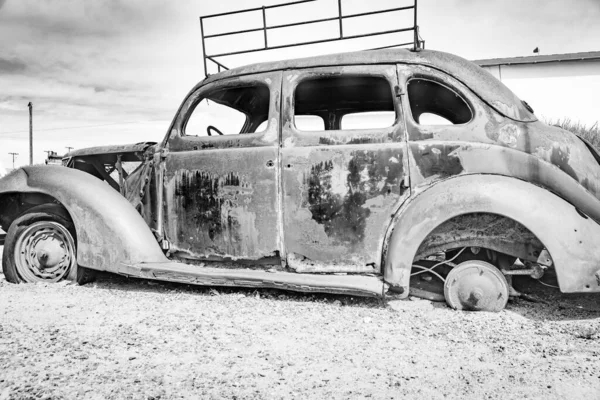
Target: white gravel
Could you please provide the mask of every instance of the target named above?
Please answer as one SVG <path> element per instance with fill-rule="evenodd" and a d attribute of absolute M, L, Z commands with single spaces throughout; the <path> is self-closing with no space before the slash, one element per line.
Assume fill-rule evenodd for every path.
<path fill-rule="evenodd" d="M 92 284 L 81 286 L 66 284 L 9 285 L 0 274 L 0 400 L 37 398 L 142 399 L 204 398 L 269 399 L 429 398 L 492 399 L 521 398 L 559 399 L 572 398 L 600 398 L 600 296 L 563 296 L 534 282 L 529 289 L 550 304 L 513 301 L 501 314 L 454 312 L 443 304 L 423 300 L 395 301 L 385 304 L 378 300 L 329 295 L 307 295 L 276 291 L 196 287 L 123 278 L 106 274 Z"/>

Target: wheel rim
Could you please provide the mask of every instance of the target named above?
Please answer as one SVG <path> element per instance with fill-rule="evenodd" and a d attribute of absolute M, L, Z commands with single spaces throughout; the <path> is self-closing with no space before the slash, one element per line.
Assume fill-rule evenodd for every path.
<path fill-rule="evenodd" d="M 66 278 L 76 263 L 75 254 L 75 244 L 69 231 L 61 224 L 51 221 L 40 221 L 29 225 L 18 237 L 15 247 L 15 266 L 20 277 L 27 282 L 56 282 Z"/>
<path fill-rule="evenodd" d="M 482 261 L 466 261 L 451 270 L 446 279 L 444 286 L 444 294 L 447 302 L 453 308 L 462 310 L 483 311 L 497 312 L 502 310 L 507 304 L 509 293 L 509 286 L 504 276 L 497 268 L 490 264 Z"/>

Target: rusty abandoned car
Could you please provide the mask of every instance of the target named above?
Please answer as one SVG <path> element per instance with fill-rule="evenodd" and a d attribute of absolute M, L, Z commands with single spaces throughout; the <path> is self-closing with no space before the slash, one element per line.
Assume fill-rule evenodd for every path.
<path fill-rule="evenodd" d="M 573 134 L 538 121 L 531 108 L 482 68 L 457 56 L 435 51 L 395 49 L 339 54 L 239 67 L 209 76 L 188 93 L 161 143 L 140 143 L 129 146 L 107 146 L 73 151 L 64 158 L 64 166 L 34 166 L 21 168 L 0 180 L 0 223 L 8 233 L 3 258 L 3 272 L 10 282 L 58 281 L 64 279 L 85 281 L 94 269 L 128 276 L 193 284 L 278 288 L 299 291 L 406 297 L 411 293 L 444 299 L 456 309 L 499 311 L 511 295 L 519 295 L 511 286 L 512 275 L 539 277 L 552 270 L 563 292 L 600 292 L 600 156 L 588 143 Z"/>

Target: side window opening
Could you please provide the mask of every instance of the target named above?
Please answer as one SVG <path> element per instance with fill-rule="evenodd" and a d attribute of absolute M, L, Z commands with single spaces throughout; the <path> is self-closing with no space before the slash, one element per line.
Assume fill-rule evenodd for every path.
<path fill-rule="evenodd" d="M 384 128 L 394 125 L 395 120 L 395 112 L 391 111 L 375 111 L 373 112 L 360 112 L 347 114 L 342 117 L 341 122 L 341 130 L 363 129 Z"/>
<path fill-rule="evenodd" d="M 350 129 L 374 129 L 392 126 L 396 119 L 392 89 L 388 80 L 382 77 L 370 76 L 337 76 L 306 79 L 297 86 L 294 96 L 294 122 L 297 129 L 305 131 Z"/>
<path fill-rule="evenodd" d="M 306 131 L 325 131 L 325 122 L 321 116 L 315 115 L 294 115 L 294 121 L 295 125 L 299 130 Z"/>
<path fill-rule="evenodd" d="M 242 134 L 258 132 L 266 129 L 269 110 L 269 88 L 264 85 L 234 87 L 218 89 L 203 96 L 196 104 L 184 127 L 184 136 L 212 136 Z"/>
<path fill-rule="evenodd" d="M 427 79 L 415 78 L 408 81 L 408 97 L 411 110 L 414 121 L 422 125 L 444 125 L 463 124 L 469 122 L 473 117 L 471 109 L 463 98 L 453 90 L 437 82 Z"/>

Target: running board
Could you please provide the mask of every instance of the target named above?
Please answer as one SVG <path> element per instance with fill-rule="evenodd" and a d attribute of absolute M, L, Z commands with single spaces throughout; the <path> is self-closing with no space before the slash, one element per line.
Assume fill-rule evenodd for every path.
<path fill-rule="evenodd" d="M 319 292 L 372 297 L 382 297 L 384 292 L 384 284 L 380 277 L 374 276 L 342 275 L 327 275 L 307 274 L 288 272 L 269 272 L 262 270 L 240 269 L 225 269 L 192 265 L 176 262 L 165 262 L 163 263 L 146 263 L 131 265 L 120 265 L 118 273 L 124 275 L 140 278 L 208 286 L 232 286 L 239 287 L 272 288 L 302 292 Z"/>

